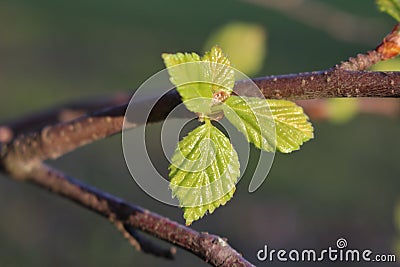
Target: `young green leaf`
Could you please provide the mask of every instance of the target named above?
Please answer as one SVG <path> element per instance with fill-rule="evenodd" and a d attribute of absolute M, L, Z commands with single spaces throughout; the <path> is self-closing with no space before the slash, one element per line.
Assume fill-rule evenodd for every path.
<path fill-rule="evenodd" d="M 206 123 L 198 127 L 187 135 L 178 145 L 172 158 L 172 163 L 169 167 L 170 171 L 169 175 L 171 179 L 170 184 L 173 197 L 177 197 L 181 207 L 183 207 L 185 220 L 187 225 L 200 218 L 208 212 L 211 213 L 218 207 L 225 204 L 233 195 L 235 189 L 235 185 L 240 174 L 240 166 L 237 154 L 230 141 L 227 137 L 207 120 Z"/>
<path fill-rule="evenodd" d="M 206 80 L 200 58 L 196 53 L 179 53 L 175 54 L 162 54 L 162 57 L 170 75 L 170 79 L 173 84 L 177 86 L 177 90 L 181 96 L 184 103 L 188 110 L 205 114 L 210 113 L 210 109 L 212 104 L 212 98 L 213 94 L 209 84 L 202 82 Z"/>
<path fill-rule="evenodd" d="M 388 13 L 390 15 L 399 22 L 400 22 L 400 1 L 398 0 L 376 0 L 376 2 L 380 11 Z"/>
<path fill-rule="evenodd" d="M 265 99 L 263 99 L 252 97 L 247 97 L 231 96 L 224 102 L 223 106 L 224 115 L 237 129 L 245 135 L 248 141 L 253 143 L 258 148 L 271 152 L 275 151 L 275 126 L 267 103 Z"/>
<path fill-rule="evenodd" d="M 210 51 L 205 53 L 203 60 L 208 63 L 205 67 L 206 69 L 207 80 L 212 84 L 212 92 L 215 93 L 222 91 L 230 95 L 234 86 L 235 81 L 234 72 L 233 68 L 230 67 L 230 62 L 228 58 L 223 54 L 222 49 L 217 46 L 213 46 Z"/>
<path fill-rule="evenodd" d="M 327 112 L 329 116 L 329 120 L 334 123 L 345 123 L 349 121 L 355 117 L 359 111 L 359 99 L 357 98 L 329 98 L 331 99 L 327 99 Z"/>
<path fill-rule="evenodd" d="M 284 153 L 289 153 L 300 148 L 301 145 L 313 137 L 313 128 L 307 117 L 304 113 L 301 107 L 292 102 L 283 100 L 268 100 L 252 97 L 246 97 L 232 96 L 224 102 L 224 113 L 228 120 L 241 132 L 245 135 L 248 141 L 253 143 L 256 147 L 270 152 L 275 151 L 275 148 Z"/>
<path fill-rule="evenodd" d="M 313 138 L 314 137 L 312 124 L 308 121 L 308 117 L 303 111 L 302 107 L 298 106 L 293 102 L 284 100 L 267 100 L 269 106 L 275 123 L 276 131 L 276 146 L 278 150 L 284 153 L 289 153 L 295 150 L 298 150 L 303 143 Z"/>
<path fill-rule="evenodd" d="M 181 96 L 185 105 L 190 111 L 200 113 L 207 115 L 211 113 L 211 107 L 213 103 L 213 95 L 221 91 L 229 95 L 232 91 L 234 84 L 234 71 L 230 66 L 230 62 L 219 47 L 213 47 L 209 53 L 208 51 L 202 59 L 195 53 L 162 54 L 162 56 L 170 74 L 172 83 L 177 86 L 177 90 Z"/>

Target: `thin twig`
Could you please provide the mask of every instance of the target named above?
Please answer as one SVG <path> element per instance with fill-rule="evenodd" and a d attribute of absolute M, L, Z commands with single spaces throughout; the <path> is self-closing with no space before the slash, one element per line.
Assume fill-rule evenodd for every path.
<path fill-rule="evenodd" d="M 288 75 L 273 76 L 258 78 L 253 80 L 266 98 L 285 99 L 312 99 L 330 97 L 400 97 L 400 72 L 370 72 L 348 71 L 335 68 L 325 71 Z M 48 126 L 38 131 L 25 135 L 21 135 L 8 144 L 3 156 L 5 159 L 10 158 L 14 160 L 25 161 L 54 159 L 84 145 L 100 140 L 108 136 L 121 132 L 127 105 L 122 105 L 84 116 L 72 121 Z M 174 89 L 164 96 L 154 108 L 147 122 L 146 122 L 141 114 L 128 114 L 127 119 L 132 127 L 150 122 L 163 120 L 173 108 L 181 102 L 179 95 Z M 236 83 L 235 90 L 244 95 L 257 95 L 257 89 L 249 80 Z M 142 105 L 149 105 L 145 100 Z M 151 98 L 150 102 L 155 101 Z"/>
<path fill-rule="evenodd" d="M 71 121 L 86 114 L 101 110 L 109 107 L 121 105 L 128 103 L 131 97 L 131 94 L 123 93 L 119 93 L 114 95 L 87 99 L 82 100 L 60 105 L 38 112 L 23 116 L 23 117 L 3 122 L 0 126 L 0 142 L 8 142 L 12 140 L 14 136 L 17 136 L 21 134 L 25 134 L 31 131 L 39 130 L 48 125 L 52 125 L 63 122 Z"/>
<path fill-rule="evenodd" d="M 380 61 L 395 57 L 400 53 L 400 24 L 397 24 L 376 49 L 357 56 L 330 69 L 323 71 L 256 78 L 251 81 L 247 80 L 236 82 L 234 90 L 241 95 L 259 96 L 259 89 L 265 98 L 298 100 L 303 99 L 317 99 L 331 97 L 400 97 L 400 72 L 379 72 L 361 71 Z M 30 160 L 34 159 L 39 160 L 54 159 L 77 148 L 112 135 L 121 131 L 127 104 L 126 104 L 84 116 L 72 121 L 51 126 L 36 131 L 27 136 L 21 136 L 8 145 L 7 153 L 20 159 Z M 162 120 L 181 102 L 180 97 L 176 90 L 172 90 L 161 98 L 155 106 L 147 122 L 142 114 L 129 114 L 126 118 L 132 127 L 149 122 Z M 145 106 L 154 103 L 154 98 L 137 104 Z M 6 135 L 6 131 L 0 130 L 0 135 Z"/>
<path fill-rule="evenodd" d="M 400 24 L 396 24 L 392 30 L 375 49 L 368 52 L 364 54 L 358 54 L 356 57 L 352 57 L 338 65 L 335 67 L 338 69 L 353 71 L 358 71 L 365 70 L 369 68 L 380 61 L 387 60 L 395 57 L 399 55 L 400 49 Z"/>
<path fill-rule="evenodd" d="M 36 164 L 26 176 L 25 180 L 42 187 L 61 196 L 73 201 L 103 216 L 118 226 L 119 230 L 123 231 L 128 227 L 132 227 L 152 235 L 160 239 L 167 241 L 191 252 L 214 266 L 253 266 L 231 247 L 227 244 L 226 239 L 207 233 L 200 233 L 188 227 L 179 224 L 166 218 L 137 206 L 128 203 L 121 199 L 84 184 L 77 180 L 51 168 L 43 164 Z M 174 249 L 170 249 L 169 252 L 164 251 L 160 254 L 169 258 L 173 257 Z M 137 246 L 143 245 L 138 242 Z M 151 248 L 147 244 L 147 248 Z"/>
<path fill-rule="evenodd" d="M 141 250 L 141 251 L 161 257 L 168 259 L 174 259 L 174 255 L 176 254 L 176 250 L 175 247 L 171 247 L 170 249 L 166 249 L 157 244 L 158 243 L 153 242 L 146 238 L 130 225 L 124 224 L 123 227 L 128 236 L 128 240 L 131 237 L 140 244 Z"/>

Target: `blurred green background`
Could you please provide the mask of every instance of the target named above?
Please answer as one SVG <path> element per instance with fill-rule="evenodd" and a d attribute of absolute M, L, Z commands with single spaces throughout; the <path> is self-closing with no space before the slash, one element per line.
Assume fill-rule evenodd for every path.
<path fill-rule="evenodd" d="M 160 56 L 164 52 L 195 51 L 200 53 L 211 43 L 225 37 L 222 30 L 237 25 L 248 26 L 256 33 L 248 37 L 262 46 L 239 49 L 245 55 L 253 56 L 255 66 L 250 66 L 247 72 L 253 76 L 302 72 L 328 68 L 346 58 L 375 47 L 394 24 L 390 18 L 378 12 L 373 0 L 283 1 L 288 7 L 278 1 L 257 0 L 241 1 L 185 1 L 171 0 L 127 1 L 85 0 L 81 1 L 19 0 L 0 0 L 0 120 L 7 120 L 44 108 L 77 99 L 119 92 L 132 92 L 151 75 L 164 68 Z M 307 248 L 321 249 L 333 246 L 339 237 L 345 237 L 352 248 L 370 249 L 377 253 L 392 253 L 396 251 L 398 233 L 395 216 L 400 194 L 400 166 L 398 159 L 400 148 L 400 125 L 397 119 L 362 114 L 344 125 L 328 122 L 314 122 L 316 138 L 303 146 L 302 150 L 289 155 L 277 155 L 268 178 L 259 190 L 251 194 L 246 191 L 250 179 L 245 177 L 239 184 L 234 198 L 223 208 L 193 224 L 193 228 L 228 237 L 230 244 L 259 266 L 265 263 L 256 262 L 256 252 L 266 244 L 276 249 Z M 0 177 L 0 266 L 188 266 L 206 266 L 201 260 L 182 250 L 178 250 L 176 260 L 171 262 L 136 252 L 107 221 L 69 202 L 33 186 Z M 122 154 L 120 134 L 73 152 L 51 164 L 86 182 L 183 223 L 182 210 L 157 202 L 140 190 L 128 173 Z M 290 9 L 290 3 L 300 3 L 299 7 Z"/>

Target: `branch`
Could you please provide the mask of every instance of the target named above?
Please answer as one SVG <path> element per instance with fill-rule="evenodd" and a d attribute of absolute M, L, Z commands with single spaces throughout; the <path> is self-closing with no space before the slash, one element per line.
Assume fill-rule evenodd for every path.
<path fill-rule="evenodd" d="M 399 55 L 400 49 L 400 24 L 396 24 L 392 30 L 375 49 L 364 54 L 359 54 L 354 58 L 352 57 L 348 60 L 336 66 L 337 69 L 347 70 L 352 71 L 356 71 L 365 70 L 372 66 L 380 61 L 387 60 L 395 57 Z"/>
<path fill-rule="evenodd" d="M 266 98 L 277 99 L 289 99 L 293 100 L 304 99 L 314 99 L 330 97 L 400 97 L 400 72 L 382 72 L 350 71 L 334 68 L 325 71 L 286 75 L 264 77 L 253 80 Z M 77 148 L 117 133 L 121 132 L 127 105 L 122 105 L 84 116 L 72 121 L 51 126 L 33 132 L 28 135 L 21 135 L 8 144 L 5 152 L 12 158 L 25 162 L 34 160 L 39 161 L 57 158 Z M 174 89 L 164 96 L 154 108 L 147 122 L 138 114 L 131 114 L 128 118 L 131 127 L 150 122 L 162 121 L 173 108 L 181 102 L 179 94 Z M 256 95 L 255 88 L 249 80 L 236 83 L 235 90 L 242 95 Z M 146 105 L 154 100 L 146 101 L 139 104 Z"/>
<path fill-rule="evenodd" d="M 49 126 L 27 134 L 28 135 L 20 135 L 10 142 L 5 144 L 1 156 L 6 161 L 19 162 L 24 164 L 24 166 L 14 166 L 6 164 L 8 167 L 14 169 L 9 171 L 17 175 L 19 168 L 29 168 L 29 162 L 33 162 L 42 161 L 48 159 L 54 159 L 77 148 L 112 135 L 121 132 L 124 120 L 127 104 L 119 106 L 113 107 L 90 114 L 81 117 L 72 121 Z M 160 121 L 165 119 L 172 109 L 181 103 L 180 96 L 175 90 L 164 95 L 156 104 L 147 121 L 142 114 L 132 114 L 127 118 L 131 128 L 147 123 Z M 156 101 L 152 98 L 138 103 L 140 109 L 140 105 L 147 106 L 154 103 Z"/>
<path fill-rule="evenodd" d="M 0 125 L 0 142 L 10 142 L 14 137 L 24 133 L 27 133 L 31 131 L 38 130 L 48 125 L 53 125 L 57 123 L 71 121 L 86 114 L 94 112 L 113 106 L 123 105 L 129 102 L 131 95 L 124 93 L 120 93 L 112 96 L 101 97 L 93 99 L 88 99 L 56 106 L 39 112 L 27 115 L 20 118 L 5 122 Z"/>
<path fill-rule="evenodd" d="M 133 239 L 133 242 L 137 242 L 139 243 L 141 248 L 140 250 L 146 253 L 152 254 L 156 256 L 165 258 L 170 259 L 174 259 L 174 255 L 176 254 L 176 250 L 175 247 L 172 247 L 168 250 L 149 240 L 141 235 L 137 230 L 130 226 L 125 224 L 122 225 L 123 229 L 124 230 L 121 230 L 128 240 Z"/>
<path fill-rule="evenodd" d="M 125 233 L 128 232 L 135 237 L 136 233 L 131 233 L 131 228 L 138 229 L 182 248 L 191 252 L 214 266 L 254 266 L 247 261 L 237 252 L 227 244 L 226 239 L 210 234 L 197 232 L 192 229 L 177 223 L 159 215 L 128 203 L 121 199 L 84 184 L 77 180 L 42 164 L 36 164 L 24 178 L 25 180 L 42 187 L 50 191 L 75 202 L 82 206 L 95 212 L 111 221 L 120 230 Z M 149 249 L 154 252 L 153 244 L 149 244 L 148 241 L 140 242 L 143 237 L 135 238 L 139 243 L 135 246 L 146 245 L 142 250 Z M 155 250 L 163 256 L 171 258 L 174 253 L 174 249 L 166 250 Z"/>
<path fill-rule="evenodd" d="M 364 54 L 359 54 L 356 58 L 352 58 L 330 69 L 323 71 L 256 78 L 251 81 L 247 80 L 239 81 L 235 84 L 234 91 L 241 95 L 258 96 L 260 90 L 265 98 L 298 100 L 305 99 L 316 99 L 332 97 L 400 97 L 400 72 L 377 72 L 361 71 L 382 60 L 386 60 L 397 56 L 400 52 L 400 24 L 396 24 L 393 29 L 375 49 Z M 84 116 L 72 121 L 51 126 L 36 131 L 27 136 L 21 136 L 9 144 L 5 152 L 12 158 L 26 161 L 54 159 L 75 149 L 119 132 L 122 130 L 127 104 L 119 106 Z M 127 121 L 131 127 L 150 122 L 163 120 L 181 101 L 179 95 L 175 89 L 160 98 L 146 122 L 143 114 L 128 114 Z M 137 103 L 140 111 L 140 105 L 147 106 L 154 103 L 154 98 Z M 0 137 L 2 132 L 0 128 Z"/>
<path fill-rule="evenodd" d="M 274 99 L 284 99 L 297 100 L 342 97 L 400 97 L 400 72 L 380 72 L 358 71 L 350 71 L 333 68 L 325 71 L 310 72 L 306 73 L 284 75 L 264 77 L 253 79 L 254 83 L 258 86 L 265 98 Z M 250 86 L 248 82 L 238 82 L 235 89 L 245 95 L 254 95 L 254 91 L 253 86 Z"/>

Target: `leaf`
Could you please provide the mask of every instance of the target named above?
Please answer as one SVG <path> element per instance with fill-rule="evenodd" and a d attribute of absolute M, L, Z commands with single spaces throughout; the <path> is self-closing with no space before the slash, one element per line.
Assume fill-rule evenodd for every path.
<path fill-rule="evenodd" d="M 400 22 L 400 1 L 398 0 L 376 0 L 376 4 L 377 4 L 380 11 L 388 14 L 393 17 L 393 18 L 399 22 Z"/>
<path fill-rule="evenodd" d="M 211 107 L 213 104 L 213 94 L 221 91 L 230 94 L 234 85 L 234 71 L 230 66 L 230 62 L 219 47 L 213 47 L 209 53 L 208 51 L 202 59 L 196 53 L 191 53 L 163 54 L 162 56 L 170 74 L 172 83 L 177 86 L 177 90 L 181 96 L 185 105 L 190 111 L 200 113 L 207 115 L 211 113 Z"/>
<path fill-rule="evenodd" d="M 276 131 L 276 139 L 277 147 L 281 152 L 285 153 L 289 153 L 295 150 L 298 150 L 303 143 L 313 138 L 314 137 L 312 124 L 308 121 L 308 117 L 300 106 L 297 106 L 294 102 L 283 100 L 267 100 L 269 106 L 275 123 Z"/>
<path fill-rule="evenodd" d="M 252 97 L 246 97 L 232 96 L 224 102 L 223 107 L 224 114 L 229 121 L 241 132 L 245 135 L 248 141 L 253 143 L 256 147 L 270 152 L 275 151 L 275 126 L 267 103 L 265 99 L 263 99 Z"/>
<path fill-rule="evenodd" d="M 210 113 L 210 109 L 212 104 L 212 98 L 213 94 L 209 85 L 203 82 L 198 82 L 206 80 L 200 58 L 196 53 L 178 53 L 176 54 L 162 54 L 162 57 L 170 75 L 170 79 L 173 84 L 177 86 L 177 90 L 181 96 L 184 103 L 188 110 L 205 114 Z"/>
<path fill-rule="evenodd" d="M 248 141 L 253 143 L 258 148 L 271 152 L 275 151 L 275 148 L 284 153 L 289 153 L 300 148 L 303 143 L 313 138 L 313 128 L 307 117 L 304 113 L 301 107 L 292 102 L 284 100 L 266 100 L 261 98 L 232 96 L 224 102 L 224 113 L 228 120 L 241 132 L 245 135 Z"/>
<path fill-rule="evenodd" d="M 356 116 L 359 110 L 359 99 L 355 98 L 330 98 L 332 99 L 327 99 L 327 108 L 329 116 L 329 120 L 332 122 L 337 123 L 345 123 L 349 121 Z"/>
<path fill-rule="evenodd" d="M 210 52 L 206 52 L 202 60 L 209 63 L 206 66 L 206 70 L 207 80 L 213 83 L 212 90 L 213 93 L 218 93 L 216 92 L 222 91 L 230 95 L 234 86 L 235 81 L 233 68 L 230 67 L 230 62 L 228 58 L 223 54 L 222 49 L 217 46 L 211 48 Z"/>
<path fill-rule="evenodd" d="M 264 27 L 258 24 L 238 22 L 231 22 L 214 31 L 207 41 L 205 47 L 207 49 L 217 43 L 229 57 L 231 62 L 234 67 L 249 76 L 257 74 L 260 71 L 265 60 L 267 49 L 267 33 Z"/>
<path fill-rule="evenodd" d="M 236 183 L 240 174 L 238 156 L 230 141 L 222 132 L 212 125 L 210 121 L 206 121 L 206 123 L 198 127 L 188 134 L 184 139 L 180 141 L 176 149 L 172 158 L 172 163 L 169 167 L 170 171 L 169 175 L 171 179 L 170 184 L 173 197 L 177 197 L 181 207 L 183 207 L 185 220 L 187 225 L 200 218 L 208 212 L 211 213 L 218 207 L 225 204 L 233 195 Z"/>
<path fill-rule="evenodd" d="M 370 70 L 377 71 L 400 71 L 400 58 L 392 58 L 394 59 L 384 60 L 386 61 L 381 61 L 372 66 L 371 66 Z"/>

